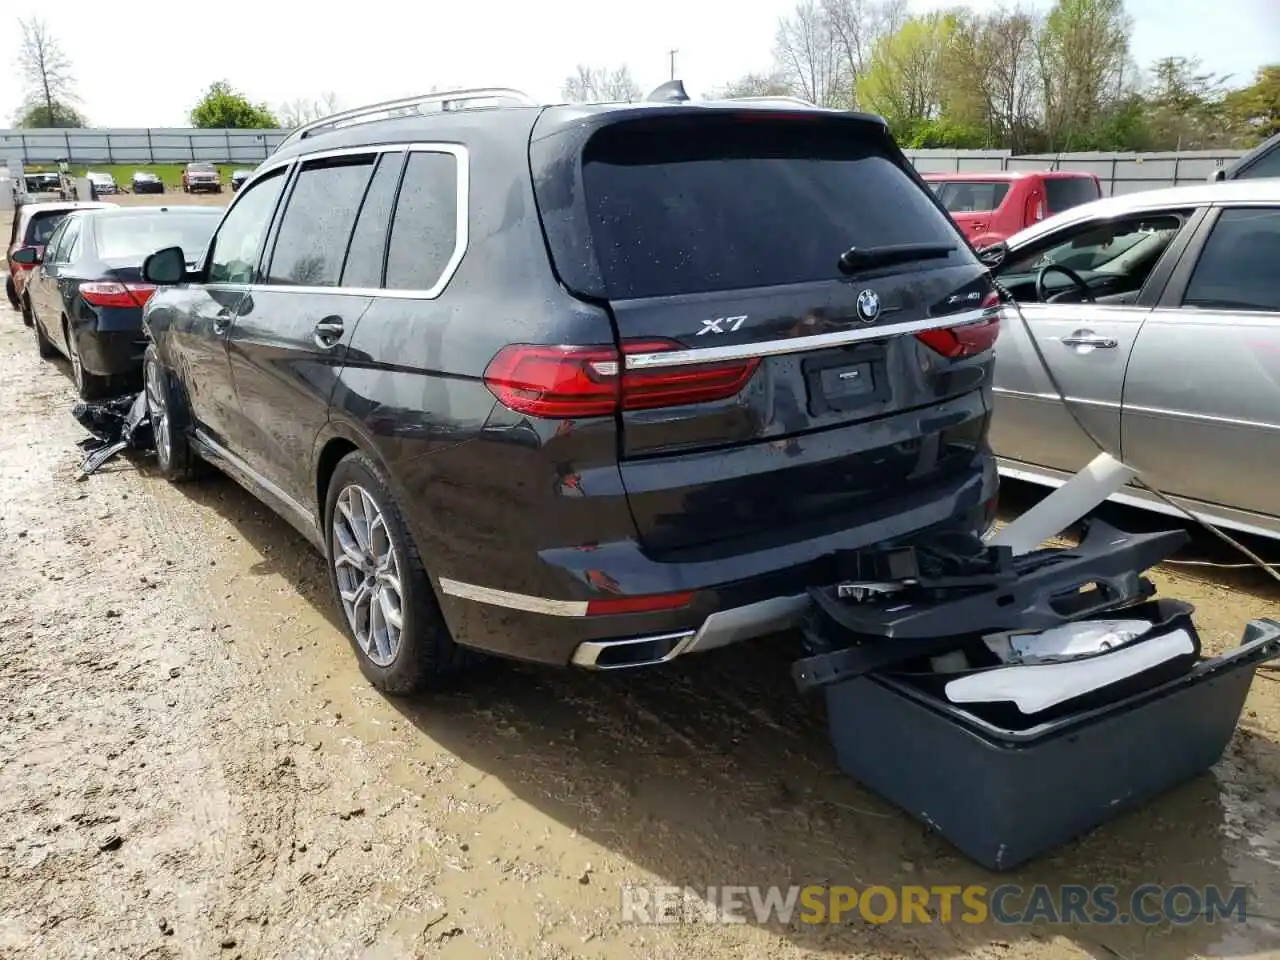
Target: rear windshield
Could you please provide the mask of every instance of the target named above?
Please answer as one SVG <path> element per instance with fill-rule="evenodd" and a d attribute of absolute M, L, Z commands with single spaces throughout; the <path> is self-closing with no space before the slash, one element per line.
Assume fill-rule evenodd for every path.
<path fill-rule="evenodd" d="M 642 298 L 800 283 L 839 278 L 838 258 L 850 248 L 921 242 L 960 243 L 953 226 L 921 187 L 852 124 L 734 117 L 697 119 L 696 123 L 618 124 L 604 129 L 589 141 L 583 155 L 584 189 L 595 253 L 609 298 Z"/>
<path fill-rule="evenodd" d="M 978 181 L 940 181 L 930 184 L 942 204 L 950 213 L 989 212 L 997 209 L 1003 201 L 1011 186 L 1008 182 Z"/>
<path fill-rule="evenodd" d="M 62 210 L 34 214 L 28 225 L 24 242 L 28 245 L 45 246 L 48 240 L 69 211 Z"/>
<path fill-rule="evenodd" d="M 1077 205 L 1099 199 L 1100 195 L 1098 184 L 1091 178 L 1046 178 L 1044 182 L 1048 210 L 1050 214 L 1058 213 Z"/>
<path fill-rule="evenodd" d="M 202 252 L 219 220 L 216 214 L 173 213 L 169 212 L 148 216 L 100 217 L 95 220 L 94 231 L 98 255 L 105 260 L 135 260 L 140 262 L 153 252 L 175 246 L 181 247 L 188 261 L 193 260 Z"/>

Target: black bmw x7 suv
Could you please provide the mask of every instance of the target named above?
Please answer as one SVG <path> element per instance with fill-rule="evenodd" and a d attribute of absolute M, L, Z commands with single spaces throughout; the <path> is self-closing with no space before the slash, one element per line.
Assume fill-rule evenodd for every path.
<path fill-rule="evenodd" d="M 976 531 L 991 519 L 997 482 L 987 444 L 998 305 L 987 273 L 877 117 L 800 106 L 732 101 L 542 106 L 511 97 L 434 96 L 342 114 L 296 132 L 240 189 L 195 273 L 173 249 L 152 254 L 144 275 L 160 287 L 147 306 L 146 388 L 163 472 L 176 481 L 210 460 L 279 512 L 324 552 L 363 672 L 388 693 L 412 692 L 465 663 L 464 649 L 600 669 L 660 662 L 785 627 L 803 610 L 805 585 L 831 579 L 831 552 L 948 528 Z"/>

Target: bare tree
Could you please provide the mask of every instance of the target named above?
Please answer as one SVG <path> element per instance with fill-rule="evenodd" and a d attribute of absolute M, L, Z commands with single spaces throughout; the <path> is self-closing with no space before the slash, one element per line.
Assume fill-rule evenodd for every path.
<path fill-rule="evenodd" d="M 337 95 L 332 92 L 327 92 L 314 99 L 298 98 L 281 105 L 278 112 L 280 121 L 285 128 L 294 128 L 336 113 L 339 109 Z"/>
<path fill-rule="evenodd" d="M 736 79 L 714 93 L 713 99 L 728 98 L 778 96 L 795 96 L 795 89 L 786 79 L 776 73 L 750 73 Z"/>
<path fill-rule="evenodd" d="M 802 96 L 821 106 L 849 106 L 853 101 L 852 76 L 843 57 L 834 31 L 823 9 L 816 0 L 801 0 L 791 15 L 780 19 L 776 32 L 774 53 L 782 78 Z"/>
<path fill-rule="evenodd" d="M 821 10 L 832 42 L 835 46 L 842 61 L 845 78 L 852 92 L 851 105 L 857 107 L 857 81 L 869 64 L 876 39 L 898 30 L 907 17 L 906 0 L 821 0 Z"/>
<path fill-rule="evenodd" d="M 43 20 L 34 17 L 27 19 L 19 20 L 20 32 L 18 63 L 25 86 L 25 106 L 27 115 L 39 114 L 44 116 L 46 126 L 79 126 L 83 122 L 71 104 L 78 100 L 75 91 L 75 80 L 69 60 Z"/>
<path fill-rule="evenodd" d="M 574 73 L 565 80 L 562 89 L 562 96 L 570 102 L 612 102 L 633 101 L 640 98 L 642 92 L 625 64 L 611 69 L 578 64 Z"/>

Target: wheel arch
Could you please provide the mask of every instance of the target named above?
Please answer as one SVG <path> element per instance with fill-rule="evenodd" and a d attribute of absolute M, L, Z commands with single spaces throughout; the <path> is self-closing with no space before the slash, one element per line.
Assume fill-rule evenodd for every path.
<path fill-rule="evenodd" d="M 331 419 L 316 438 L 313 458 L 314 468 L 313 487 L 316 499 L 317 517 L 323 527 L 329 484 L 339 462 L 351 452 L 360 451 L 375 461 L 386 479 L 397 499 L 403 500 L 404 494 L 373 439 L 359 426 L 348 421 Z"/>

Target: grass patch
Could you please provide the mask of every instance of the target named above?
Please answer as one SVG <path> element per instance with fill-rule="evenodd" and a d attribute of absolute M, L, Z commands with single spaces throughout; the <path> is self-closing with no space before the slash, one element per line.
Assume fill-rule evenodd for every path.
<path fill-rule="evenodd" d="M 186 164 L 94 164 L 90 165 L 71 165 L 72 176 L 83 177 L 88 170 L 110 173 L 119 185 L 126 186 L 130 183 L 134 173 L 140 171 L 156 174 L 167 187 L 180 189 L 182 173 Z M 252 170 L 255 164 L 214 164 L 219 171 L 224 188 L 228 191 L 232 173 L 236 170 L 243 169 Z M 56 164 L 24 166 L 25 173 L 57 172 Z"/>

